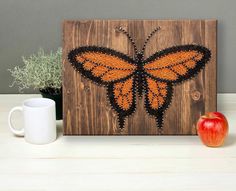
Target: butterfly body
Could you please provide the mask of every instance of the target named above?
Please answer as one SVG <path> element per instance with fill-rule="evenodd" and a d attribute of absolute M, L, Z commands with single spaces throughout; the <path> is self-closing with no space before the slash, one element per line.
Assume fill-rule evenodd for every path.
<path fill-rule="evenodd" d="M 138 90 L 137 93 L 138 91 L 138 96 L 141 97 L 143 93 L 143 81 L 145 80 L 143 80 L 145 76 L 145 74 L 143 66 L 144 66 L 143 57 L 142 53 L 138 53 L 135 58 L 134 60 L 137 66 L 137 69 L 135 73 L 135 83 L 137 84 L 136 86 Z"/>
<path fill-rule="evenodd" d="M 140 97 L 144 96 L 146 112 L 155 117 L 158 129 L 162 129 L 163 121 L 163 116 L 171 101 L 173 93 L 173 86 L 179 83 L 189 79 L 197 74 L 205 65 L 209 61 L 211 54 L 207 48 L 197 45 L 181 45 L 168 48 L 157 52 L 147 58 L 144 58 L 144 49 L 139 52 L 135 51 L 134 59 L 125 54 L 109 48 L 93 46 L 83 46 L 70 51 L 68 55 L 68 58 L 73 67 L 81 73 L 86 78 L 100 85 L 107 87 L 107 93 L 111 106 L 118 114 L 119 127 L 124 129 L 125 118 L 134 113 L 136 108 L 136 95 Z"/>

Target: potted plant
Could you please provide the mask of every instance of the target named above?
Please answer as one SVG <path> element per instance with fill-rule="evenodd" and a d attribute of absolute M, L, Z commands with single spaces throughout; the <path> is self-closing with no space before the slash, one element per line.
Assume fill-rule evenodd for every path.
<path fill-rule="evenodd" d="M 30 88 L 38 89 L 43 97 L 53 99 L 56 103 L 56 116 L 57 120 L 62 119 L 62 49 L 58 48 L 57 52 L 51 52 L 48 54 L 45 53 L 43 49 L 40 49 L 37 54 L 34 54 L 28 57 L 29 58 L 22 57 L 23 61 L 23 66 L 21 67 L 17 66 L 13 69 L 9 69 L 11 74 L 14 79 L 11 86 L 15 85 L 19 87 L 19 90 L 21 93 L 23 89 Z"/>

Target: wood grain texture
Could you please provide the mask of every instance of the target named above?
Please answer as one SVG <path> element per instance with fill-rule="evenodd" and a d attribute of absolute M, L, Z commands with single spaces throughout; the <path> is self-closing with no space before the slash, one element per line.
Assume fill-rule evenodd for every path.
<path fill-rule="evenodd" d="M 125 35 L 116 32 L 114 28 L 121 26 L 127 30 L 136 41 L 138 49 L 141 49 L 148 34 L 159 25 L 162 29 L 152 38 L 146 49 L 145 56 L 146 58 L 158 51 L 175 45 L 194 44 L 199 44 L 211 49 L 212 57 L 205 69 L 194 78 L 174 87 L 174 91 L 171 105 L 165 113 L 164 124 L 164 135 L 196 135 L 196 122 L 200 115 L 208 111 L 216 111 L 216 27 L 217 23 L 216 20 L 84 20 L 80 21 L 65 21 L 63 24 L 63 87 L 64 130 L 64 135 L 157 135 L 158 131 L 156 126 L 155 119 L 147 114 L 144 107 L 144 99 L 137 100 L 137 107 L 136 112 L 125 121 L 125 127 L 122 132 L 118 127 L 116 112 L 112 110 L 106 97 L 106 88 L 98 86 L 84 78 L 77 72 L 73 68 L 67 60 L 67 55 L 69 51 L 76 47 L 88 45 L 93 45 L 111 48 L 127 54 L 132 57 L 134 56 L 134 51 L 132 46 Z"/>

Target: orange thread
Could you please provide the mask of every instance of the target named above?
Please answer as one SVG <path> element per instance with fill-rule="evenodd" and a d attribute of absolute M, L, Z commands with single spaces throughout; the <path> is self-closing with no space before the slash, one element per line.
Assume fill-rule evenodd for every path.
<path fill-rule="evenodd" d="M 99 77 L 103 75 L 107 72 L 109 71 L 106 67 L 102 66 L 98 66 L 92 69 L 92 71 L 93 75 L 97 77 Z"/>
<path fill-rule="evenodd" d="M 167 96 L 167 84 L 163 82 L 159 82 L 154 80 L 150 78 L 147 78 L 147 83 L 149 91 L 148 92 L 148 97 L 151 108 L 156 109 L 164 104 L 166 96 Z"/>
<path fill-rule="evenodd" d="M 116 83 L 113 90 L 114 96 L 116 102 L 119 106 L 121 108 L 124 110 L 128 110 L 131 107 L 133 98 L 132 88 L 133 86 L 133 78 L 131 78 L 123 82 Z"/>
<path fill-rule="evenodd" d="M 101 77 L 103 81 L 109 82 L 123 78 L 127 77 L 128 76 L 133 73 L 133 71 L 123 70 L 112 70 L 106 73 L 106 74 Z"/>
<path fill-rule="evenodd" d="M 93 62 L 97 63 L 96 64 L 108 67 L 119 69 L 123 69 L 132 70 L 136 69 L 136 66 L 133 65 L 121 59 L 114 56 L 102 53 L 88 52 L 81 55 L 80 56 L 82 60 L 84 59 Z"/>
<path fill-rule="evenodd" d="M 179 65 L 181 64 L 174 66 L 173 66 L 172 70 L 181 75 L 182 75 L 186 74 L 188 70 L 187 69 L 184 65 Z"/>
<path fill-rule="evenodd" d="M 169 69 L 165 68 L 164 69 L 154 70 L 150 70 L 149 73 L 154 76 L 161 79 L 170 80 L 176 80 L 178 76 L 176 76 L 178 75 Z"/>
<path fill-rule="evenodd" d="M 180 51 L 178 52 L 172 53 L 163 57 L 159 58 L 156 60 L 152 62 L 145 65 L 144 68 L 149 70 L 154 69 L 158 69 L 169 66 L 176 65 L 180 64 L 194 58 L 198 60 L 199 57 L 202 56 L 199 52 L 195 51 Z"/>
<path fill-rule="evenodd" d="M 189 61 L 183 64 L 185 65 L 185 66 L 191 69 L 192 69 L 196 66 L 196 62 L 192 60 Z"/>

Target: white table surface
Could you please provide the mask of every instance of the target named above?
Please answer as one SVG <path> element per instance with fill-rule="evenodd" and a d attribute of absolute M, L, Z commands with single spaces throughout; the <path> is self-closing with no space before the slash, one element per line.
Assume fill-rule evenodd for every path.
<path fill-rule="evenodd" d="M 46 190 L 50 191 L 73 190 L 85 191 L 89 190 L 104 191 L 110 190 L 115 191 L 121 191 L 125 190 L 130 191 L 164 191 L 168 190 L 173 191 L 195 190 L 218 191 L 236 190 L 236 95 L 230 94 L 223 94 L 218 96 L 218 110 L 224 113 L 229 118 L 230 131 L 229 136 L 224 146 L 219 148 L 209 148 L 203 145 L 197 136 L 159 136 L 111 137 L 81 137 L 77 136 L 65 137 L 62 136 L 62 126 L 60 121 L 58 124 L 58 137 L 56 141 L 47 145 L 33 145 L 25 142 L 23 138 L 13 136 L 9 131 L 7 123 L 7 116 L 10 108 L 20 104 L 25 99 L 40 96 L 38 95 L 0 95 L 0 191 L 26 191 L 33 190 L 37 191 Z M 13 117 L 17 126 L 21 126 L 20 114 L 15 114 Z"/>

